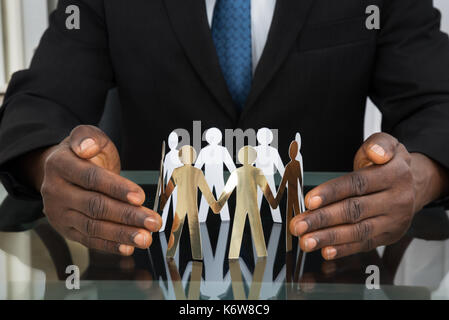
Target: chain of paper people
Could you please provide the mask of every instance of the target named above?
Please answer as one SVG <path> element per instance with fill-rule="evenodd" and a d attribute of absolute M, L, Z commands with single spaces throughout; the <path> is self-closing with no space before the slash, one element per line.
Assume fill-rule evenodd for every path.
<path fill-rule="evenodd" d="M 294 215 L 304 212 L 303 181 L 303 165 L 301 153 L 301 135 L 297 133 L 294 141 L 290 144 L 289 153 L 290 161 L 285 167 L 277 149 L 271 146 L 273 135 L 270 129 L 264 127 L 257 132 L 258 147 L 245 146 L 239 150 L 237 157 L 242 166 L 237 169 L 227 149 L 221 145 L 222 133 L 218 128 L 211 128 L 206 131 L 207 146 L 202 149 L 197 156 L 193 146 L 186 145 L 178 149 L 178 135 L 173 131 L 168 138 L 169 153 L 165 156 L 162 181 L 168 181 L 161 185 L 161 207 L 163 224 L 159 232 L 164 232 L 171 200 L 173 207 L 173 223 L 167 247 L 167 258 L 172 258 L 176 253 L 186 216 L 188 220 L 192 256 L 194 260 L 203 260 L 201 240 L 200 223 L 206 221 L 210 207 L 215 214 L 220 214 L 221 221 L 230 221 L 230 216 L 227 201 L 236 188 L 236 204 L 228 259 L 239 259 L 246 218 L 248 217 L 254 246 L 258 257 L 266 257 L 267 253 L 260 214 L 260 209 L 264 195 L 270 206 L 272 218 L 275 223 L 283 223 L 278 205 L 286 188 L 287 190 L 286 228 Z M 292 235 L 286 230 L 286 251 L 292 251 Z M 283 177 L 275 197 L 276 188 L 274 176 L 277 171 Z M 231 175 L 225 185 L 223 171 L 225 165 Z M 199 211 L 197 197 L 198 188 L 202 195 Z"/>

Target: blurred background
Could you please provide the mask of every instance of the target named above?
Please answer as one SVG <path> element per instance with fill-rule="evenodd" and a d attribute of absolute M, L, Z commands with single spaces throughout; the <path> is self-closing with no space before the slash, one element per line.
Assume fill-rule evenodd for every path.
<path fill-rule="evenodd" d="M 0 0 L 0 102 L 6 89 L 8 81 L 13 73 L 28 66 L 43 33 L 48 25 L 48 15 L 56 6 L 58 0 Z M 43 286 L 30 291 L 17 293 L 18 297 L 25 298 L 39 298 L 45 285 L 45 277 L 56 279 L 56 275 L 46 274 L 37 269 L 30 269 L 27 265 L 33 255 L 46 254 L 41 243 L 32 235 L 17 234 L 14 241 L 5 241 L 6 237 L 11 240 L 11 235 L 0 234 L 0 300 L 7 297 L 15 297 L 15 292 L 8 292 L 8 288 L 4 286 L 7 279 L 27 280 L 24 278 L 34 278 L 43 280 Z M 449 242 L 436 242 L 420 240 L 413 240 L 403 259 L 394 283 L 400 285 L 419 285 L 420 280 L 427 283 L 434 281 L 434 290 L 438 289 L 441 277 L 449 271 L 449 264 L 445 265 L 449 260 Z M 365 124 L 365 137 L 380 130 L 381 116 L 377 108 L 368 100 Z M 442 30 L 449 34 L 449 0 L 434 0 L 434 5 L 442 12 Z M 72 255 L 76 250 L 87 266 L 87 254 L 85 250 L 76 244 L 71 244 Z M 8 251 L 18 252 L 12 249 L 20 247 L 20 257 L 12 257 L 7 254 Z M 0 204 L 6 194 L 0 183 Z M 420 265 L 414 265 L 418 260 Z M 382 253 L 382 247 L 378 250 Z"/>

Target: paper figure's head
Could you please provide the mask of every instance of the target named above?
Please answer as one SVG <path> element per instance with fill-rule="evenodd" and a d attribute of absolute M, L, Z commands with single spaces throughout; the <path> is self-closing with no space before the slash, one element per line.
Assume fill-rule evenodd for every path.
<path fill-rule="evenodd" d="M 245 146 L 239 150 L 238 155 L 238 160 L 244 165 L 251 165 L 256 161 L 257 157 L 257 153 L 255 149 L 253 147 L 249 146 Z"/>
<path fill-rule="evenodd" d="M 205 137 L 207 142 L 211 145 L 218 145 L 222 140 L 222 135 L 221 131 L 217 128 L 213 127 L 215 128 L 211 128 L 206 131 L 206 135 Z"/>
<path fill-rule="evenodd" d="M 172 132 L 171 132 L 168 138 L 168 145 L 171 150 L 176 149 L 178 145 L 179 141 L 178 134 L 174 131 Z"/>
<path fill-rule="evenodd" d="M 300 133 L 298 133 L 300 132 L 296 133 L 296 135 L 295 139 L 298 145 L 298 150 L 302 149 L 301 148 L 301 142 L 302 142 Z"/>
<path fill-rule="evenodd" d="M 289 155 L 291 160 L 295 160 L 296 157 L 298 153 L 298 143 L 297 141 L 293 141 L 290 145 L 289 150 Z"/>
<path fill-rule="evenodd" d="M 273 140 L 273 134 L 271 130 L 267 128 L 262 128 L 258 130 L 257 135 L 257 141 L 262 145 L 269 145 Z"/>
<path fill-rule="evenodd" d="M 196 159 L 196 152 L 194 148 L 192 146 L 186 145 L 187 146 L 183 146 L 179 151 L 179 158 L 181 162 L 182 163 L 186 165 L 190 165 L 194 163 Z"/>

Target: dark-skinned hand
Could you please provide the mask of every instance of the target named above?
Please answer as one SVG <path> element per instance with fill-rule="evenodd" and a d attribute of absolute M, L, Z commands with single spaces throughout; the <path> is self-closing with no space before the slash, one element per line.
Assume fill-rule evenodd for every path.
<path fill-rule="evenodd" d="M 307 194 L 305 201 L 308 211 L 293 218 L 289 227 L 292 234 L 300 237 L 300 246 L 306 252 L 321 250 L 324 259 L 330 260 L 361 252 L 372 250 L 379 246 L 388 245 L 397 241 L 406 233 L 415 214 L 427 204 L 447 193 L 448 180 L 447 173 L 434 161 L 422 154 L 408 152 L 405 147 L 389 134 L 379 133 L 368 138 L 358 151 L 354 160 L 354 171 L 316 187 Z"/>

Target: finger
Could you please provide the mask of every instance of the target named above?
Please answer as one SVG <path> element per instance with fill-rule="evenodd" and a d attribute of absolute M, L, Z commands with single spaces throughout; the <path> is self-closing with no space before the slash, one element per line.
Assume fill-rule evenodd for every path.
<path fill-rule="evenodd" d="M 328 260 L 332 260 L 340 258 L 354 254 L 362 252 L 367 252 L 371 251 L 375 249 L 379 246 L 388 244 L 389 236 L 386 232 L 376 237 L 360 242 L 344 244 L 343 245 L 331 246 L 322 248 L 321 253 L 324 259 Z"/>
<path fill-rule="evenodd" d="M 69 207 L 84 214 L 93 219 L 98 220 L 114 222 L 125 225 L 141 228 L 145 228 L 151 232 L 157 232 L 160 228 L 162 224 L 162 220 L 159 214 L 145 207 L 137 207 L 108 197 L 100 193 L 87 191 L 79 188 L 73 187 L 72 192 L 70 192 L 70 198 L 65 200 Z"/>
<path fill-rule="evenodd" d="M 98 238 L 132 246 L 137 246 L 143 249 L 147 248 L 151 245 L 152 239 L 151 233 L 145 230 L 109 222 L 91 219 L 79 212 L 73 211 L 66 212 L 66 217 L 68 224 L 86 236 L 94 238 Z"/>
<path fill-rule="evenodd" d="M 361 196 L 380 191 L 382 191 L 390 187 L 394 180 L 395 173 L 391 171 L 393 167 L 385 166 L 371 166 L 328 181 L 312 189 L 306 196 L 305 201 L 306 205 L 309 210 L 314 210 L 347 198 Z"/>
<path fill-rule="evenodd" d="M 399 143 L 397 139 L 390 135 L 385 133 L 377 133 L 372 135 L 363 143 L 361 147 L 356 154 L 354 161 L 354 171 L 374 164 L 382 165 L 390 161 L 394 156 L 399 145 Z"/>
<path fill-rule="evenodd" d="M 126 245 L 111 241 L 95 238 L 88 237 L 77 230 L 73 228 L 68 232 L 68 237 L 72 240 L 78 242 L 91 249 L 98 250 L 110 253 L 119 254 L 124 256 L 128 256 L 132 255 L 134 251 L 134 247 Z"/>
<path fill-rule="evenodd" d="M 71 183 L 79 186 L 87 190 L 97 191 L 115 199 L 138 206 L 142 205 L 145 200 L 145 194 L 141 187 L 129 180 L 108 170 L 92 164 L 87 161 L 77 159 L 75 155 L 65 154 L 52 160 L 54 163 L 54 167 L 57 168 L 59 175 L 65 180 Z"/>
<path fill-rule="evenodd" d="M 77 156 L 83 159 L 91 159 L 98 156 L 105 162 L 103 167 L 107 167 L 117 173 L 120 172 L 120 163 L 117 150 L 115 146 L 106 134 L 98 128 L 94 126 L 84 125 L 80 125 L 73 129 L 69 137 L 69 143 L 72 150 Z"/>
<path fill-rule="evenodd" d="M 346 224 L 354 224 L 371 217 L 384 214 L 392 209 L 388 204 L 388 199 L 391 195 L 384 193 L 375 193 L 368 196 L 348 198 L 342 201 L 314 210 L 308 211 L 300 215 L 296 215 L 291 221 L 289 226 L 291 234 L 295 236 L 300 236 L 307 232 L 311 232 L 317 230 L 334 226 Z"/>
<path fill-rule="evenodd" d="M 358 242 L 364 242 L 381 234 L 388 230 L 389 226 L 391 220 L 386 216 L 378 216 L 378 217 L 367 219 L 355 224 L 349 224 L 321 230 L 305 234 L 304 236 L 300 238 L 300 246 L 304 251 L 309 252 L 329 246 Z"/>

